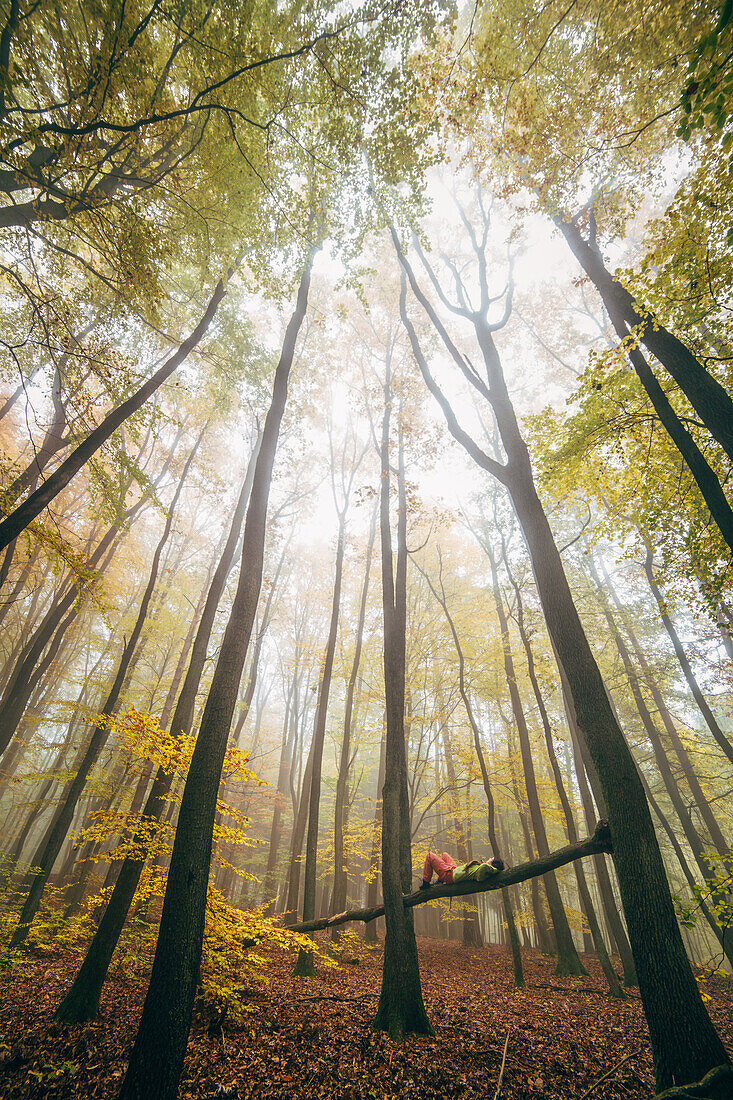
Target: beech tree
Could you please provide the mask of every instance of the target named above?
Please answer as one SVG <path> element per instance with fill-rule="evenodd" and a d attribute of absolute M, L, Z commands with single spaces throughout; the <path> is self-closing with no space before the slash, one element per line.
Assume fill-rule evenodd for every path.
<path fill-rule="evenodd" d="M 698 1080 L 714 1067 L 728 1063 L 727 1054 L 707 1015 L 684 950 L 646 797 L 626 742 L 613 712 L 574 603 L 552 533 L 534 485 L 529 455 L 509 396 L 494 335 L 507 322 L 511 309 L 511 282 L 502 318 L 493 323 L 488 317 L 492 301 L 488 286 L 486 248 L 490 222 L 482 205 L 479 235 L 463 213 L 463 221 L 478 267 L 479 308 L 470 308 L 464 284 L 457 278 L 458 303 L 452 303 L 441 290 L 442 302 L 473 325 L 487 380 L 462 356 L 417 280 L 396 230 L 391 227 L 393 245 L 416 300 L 436 331 L 450 357 L 471 387 L 493 411 L 507 461 L 501 463 L 486 453 L 460 425 L 451 406 L 431 372 L 403 298 L 402 317 L 420 373 L 443 412 L 450 431 L 481 467 L 507 487 L 525 538 L 549 632 L 569 685 L 578 726 L 597 771 L 606 802 L 614 846 L 614 857 L 643 1002 L 654 1050 L 658 1089 L 680 1080 Z M 669 1003 L 670 980 L 675 984 L 675 1006 Z"/>

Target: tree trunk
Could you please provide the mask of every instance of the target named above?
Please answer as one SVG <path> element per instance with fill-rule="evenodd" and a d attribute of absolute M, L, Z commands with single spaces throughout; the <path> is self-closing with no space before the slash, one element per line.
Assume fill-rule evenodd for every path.
<path fill-rule="evenodd" d="M 490 564 L 494 597 L 501 633 L 505 673 L 516 727 L 519 738 L 528 803 L 536 843 L 540 859 L 549 855 L 549 846 L 537 788 L 529 733 L 519 693 L 507 620 L 498 579 L 497 565 L 490 544 L 483 539 L 483 545 Z M 545 885 L 558 954 L 555 972 L 559 974 L 580 975 L 588 974 L 578 956 L 565 910 L 554 873 L 550 873 L 545 880 Z"/>
<path fill-rule="evenodd" d="M 135 857 L 128 855 L 123 862 L 114 888 L 83 962 L 70 989 L 56 1011 L 55 1018 L 67 1023 L 81 1023 L 93 1018 L 98 1010 L 102 987 L 143 870 L 151 841 L 152 828 L 164 814 L 175 773 L 160 766 L 144 806 L 141 822 L 133 841 L 134 849 L 141 853 Z M 232 564 L 250 492 L 261 436 L 258 435 L 239 496 L 226 542 L 209 586 L 192 649 L 189 665 L 170 725 L 172 737 L 178 738 L 189 733 L 193 720 L 196 696 L 205 664 L 209 642 L 217 610 Z"/>
<path fill-rule="evenodd" d="M 568 841 L 572 844 L 578 842 L 579 838 L 574 816 L 566 791 L 554 746 L 550 721 L 537 677 L 530 641 L 525 628 L 522 597 L 520 589 L 513 577 L 509 574 L 517 598 L 517 623 L 527 662 L 529 676 L 541 718 L 550 765 L 564 816 Z M 582 863 L 578 861 L 574 865 L 582 908 L 588 922 L 594 948 L 609 986 L 609 995 L 624 1000 L 625 995 L 608 955 L 591 897 Z"/>
<path fill-rule="evenodd" d="M 661 618 L 671 642 L 681 669 L 697 705 L 716 743 L 731 763 L 733 763 L 733 746 L 730 741 L 723 733 L 708 704 L 698 683 L 667 609 L 667 606 L 654 577 L 653 566 L 653 553 L 650 545 L 646 543 L 646 553 L 644 569 L 650 588 L 659 608 Z"/>
<path fill-rule="evenodd" d="M 11 542 L 41 513 L 120 426 L 160 387 L 204 337 L 225 294 L 230 271 L 225 279 L 218 282 L 206 310 L 198 324 L 189 337 L 183 341 L 175 353 L 134 394 L 106 416 L 103 420 L 52 474 L 41 487 L 32 494 L 0 523 L 0 551 Z"/>
<path fill-rule="evenodd" d="M 175 510 L 189 470 L 203 436 L 203 430 L 188 457 L 169 509 L 164 530 L 155 551 L 146 588 L 142 598 L 137 618 L 129 639 L 124 645 L 114 682 L 101 713 L 103 719 L 95 725 L 83 758 L 75 776 L 68 789 L 60 812 L 37 864 L 40 869 L 33 880 L 17 926 L 10 941 L 9 950 L 14 950 L 24 943 L 41 901 L 42 894 L 71 823 L 75 808 L 85 786 L 87 778 L 109 736 L 109 728 L 105 719 L 116 712 L 120 695 L 142 631 L 157 578 L 161 556 L 171 532 Z"/>
<path fill-rule="evenodd" d="M 275 899 L 273 895 L 278 855 L 282 831 L 282 814 L 286 801 L 292 761 L 292 751 L 297 721 L 297 703 L 296 682 L 300 672 L 296 666 L 287 701 L 282 736 L 282 743 L 270 836 L 267 862 L 263 886 L 263 900 L 266 905 L 266 915 L 271 915 L 275 907 Z"/>
<path fill-rule="evenodd" d="M 730 848 L 703 792 L 688 753 L 678 733 L 671 715 L 629 621 L 604 567 L 601 563 L 604 581 L 631 643 L 638 664 L 641 669 L 668 737 L 681 766 L 687 784 L 701 818 L 719 855 L 727 857 Z"/>
<path fill-rule="evenodd" d="M 648 800 L 670 842 L 684 876 L 690 889 L 690 898 L 694 900 L 694 905 L 699 908 L 725 955 L 727 955 L 725 939 L 731 937 L 727 934 L 728 930 L 722 928 L 711 911 L 705 899 L 699 892 L 699 885 L 689 865 L 675 833 L 666 817 L 662 812 L 652 793 L 642 772 L 640 773 Z"/>
<path fill-rule="evenodd" d="M 704 844 L 692 820 L 691 814 L 682 796 L 660 736 L 641 692 L 631 658 L 630 654 L 621 636 L 610 608 L 600 588 L 597 576 L 595 576 L 600 604 L 624 666 L 627 681 L 643 726 L 652 748 L 656 764 L 670 799 L 681 823 L 685 836 L 703 877 L 707 880 L 714 872 L 713 868 L 706 858 Z"/>
<path fill-rule="evenodd" d="M 384 389 L 384 411 L 381 442 L 380 517 L 384 639 L 384 666 L 386 713 L 385 779 L 383 789 L 382 876 L 386 932 L 382 984 L 374 1028 L 388 1032 L 393 1041 L 401 1041 L 406 1034 L 432 1035 L 433 1031 L 424 1008 L 412 912 L 403 905 L 402 894 L 411 890 L 411 845 L 404 722 L 406 629 L 407 507 L 404 480 L 401 425 L 399 432 L 397 568 L 393 569 L 390 517 L 390 472 L 389 449 L 392 398 L 390 360 L 388 356 Z"/>
<path fill-rule="evenodd" d="M 175 1100 L 185 1053 L 200 965 L 215 813 L 222 766 L 244 663 L 249 645 L 261 584 L 270 482 L 297 338 L 306 310 L 313 255 L 312 251 L 300 282 L 296 309 L 287 327 L 255 469 L 242 546 L 242 562 L 238 585 L 207 699 L 181 803 L 154 962 L 140 1025 L 121 1092 L 121 1100 L 145 1100 L 154 1094 L 158 1100 Z"/>
<path fill-rule="evenodd" d="M 614 847 L 614 858 L 655 1059 L 656 1083 L 659 1090 L 675 1082 L 698 1081 L 712 1068 L 729 1062 L 728 1055 L 709 1018 L 688 961 L 676 917 L 649 807 L 632 757 L 606 695 L 605 688 L 574 603 L 557 546 L 534 485 L 529 454 L 517 422 L 488 320 L 489 296 L 483 267 L 481 290 L 483 309 L 471 315 L 488 380 L 488 388 L 457 353 L 459 361 L 492 406 L 507 461 L 504 465 L 486 455 L 461 429 L 449 404 L 430 373 L 402 298 L 401 313 L 420 372 L 442 408 L 450 430 L 480 464 L 507 487 L 518 517 L 531 560 L 548 631 L 568 681 L 578 728 L 597 770 L 607 806 Z M 440 320 L 418 285 L 401 248 L 398 234 L 392 229 L 393 244 L 415 294 L 446 344 Z"/>
<path fill-rule="evenodd" d="M 624 978 L 624 986 L 629 988 L 638 986 L 635 961 L 621 916 L 617 905 L 610 873 L 604 855 L 600 854 L 593 857 L 599 891 L 607 924 L 621 961 Z M 563 695 L 571 733 L 577 781 L 586 823 L 586 827 L 590 828 L 597 816 L 586 774 L 585 766 L 580 748 L 572 707 L 563 689 Z M 605 811 L 605 801 L 597 807 L 602 815 Z"/>
<path fill-rule="evenodd" d="M 367 907 L 374 907 L 377 903 L 381 873 L 379 854 L 380 854 L 383 816 L 382 811 L 382 792 L 384 784 L 386 760 L 386 721 L 380 745 L 380 756 L 375 797 L 375 804 L 372 847 L 370 857 L 369 871 L 370 877 L 367 892 Z M 377 943 L 377 920 L 366 925 L 364 935 L 364 943 Z"/>
<path fill-rule="evenodd" d="M 581 266 L 593 282 L 602 298 L 613 324 L 616 317 L 629 329 L 635 329 L 646 346 L 673 378 L 713 437 L 725 451 L 729 459 L 733 460 L 733 401 L 723 386 L 706 370 L 685 345 L 671 333 L 646 309 L 643 318 L 636 308 L 631 293 L 608 271 L 593 236 L 588 240 L 584 239 L 575 220 L 569 220 L 559 217 L 554 220 Z"/>
<path fill-rule="evenodd" d="M 346 905 L 348 880 L 345 863 L 344 844 L 348 812 L 348 782 L 351 759 L 351 739 L 354 714 L 354 701 L 362 649 L 371 564 L 376 528 L 376 510 L 372 516 L 366 555 L 365 571 L 360 600 L 354 654 L 346 694 L 342 741 L 335 797 L 334 820 L 334 876 L 331 907 L 333 911 L 338 911 Z M 338 939 L 338 934 L 335 930 L 332 939 Z"/>
<path fill-rule="evenodd" d="M 481 742 L 479 729 L 465 685 L 465 666 L 463 654 L 455 627 L 447 609 L 447 602 L 443 601 L 442 606 L 450 627 L 459 660 L 459 688 L 472 731 L 475 749 L 482 777 L 482 783 L 487 801 L 488 833 L 493 856 L 500 856 L 500 848 L 497 837 L 495 821 L 495 804 Z M 512 903 L 508 889 L 501 889 L 502 906 L 507 925 L 507 930 L 512 953 L 515 986 L 523 989 L 525 985 L 519 941 Z"/>
<path fill-rule="evenodd" d="M 457 859 L 459 863 L 467 863 L 469 858 L 463 824 L 457 803 L 457 783 L 450 736 L 446 721 L 442 721 L 441 726 L 441 733 L 444 749 L 446 765 L 446 770 L 452 805 L 455 841 Z M 462 922 L 462 941 L 465 945 L 478 946 L 482 943 L 478 918 L 478 914 L 469 912 L 464 915 Z"/>

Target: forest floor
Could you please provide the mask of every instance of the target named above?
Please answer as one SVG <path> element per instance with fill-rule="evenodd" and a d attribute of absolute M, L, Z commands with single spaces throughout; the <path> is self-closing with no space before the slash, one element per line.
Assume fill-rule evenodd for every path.
<path fill-rule="evenodd" d="M 590 976 L 582 980 L 555 977 L 553 961 L 535 951 L 523 953 L 527 986 L 521 991 L 514 988 L 509 952 L 499 947 L 468 948 L 452 942 L 422 938 L 419 943 L 424 996 L 436 1038 L 411 1038 L 399 1045 L 370 1029 L 380 987 L 382 949 L 376 946 L 357 961 L 320 969 L 315 979 L 292 978 L 293 956 L 271 952 L 267 964 L 268 981 L 246 991 L 252 1009 L 244 1025 L 193 1029 L 180 1090 L 181 1100 L 269 1100 L 332 1097 L 342 1100 L 376 1100 L 441 1097 L 492 1100 L 495 1094 L 507 1033 L 509 1037 L 501 1090 L 502 1100 L 580 1100 L 605 1073 L 619 1067 L 590 1093 L 594 1100 L 626 1100 L 653 1096 L 653 1079 L 648 1034 L 637 990 L 621 1003 L 607 997 L 599 967 L 591 957 L 583 957 Z M 49 1019 L 72 978 L 81 956 L 66 957 L 34 960 L 2 980 L 0 1016 L 0 1096 L 5 1100 L 113 1099 L 117 1094 L 132 1044 L 144 994 L 145 958 L 131 969 L 113 965 L 98 1021 L 68 1028 Z M 711 1016 L 730 1049 L 733 1045 L 733 979 L 714 976 L 705 982 Z"/>

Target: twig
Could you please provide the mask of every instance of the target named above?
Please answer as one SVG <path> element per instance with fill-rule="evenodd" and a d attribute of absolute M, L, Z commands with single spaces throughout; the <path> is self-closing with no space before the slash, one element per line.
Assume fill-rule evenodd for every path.
<path fill-rule="evenodd" d="M 600 1084 L 615 1073 L 623 1064 L 640 1053 L 642 1048 L 640 1048 L 625 1057 L 609 1071 L 597 1080 L 578 1100 L 585 1100 L 597 1087 Z"/>
<path fill-rule="evenodd" d="M 508 1045 L 510 1033 L 508 1030 L 506 1037 L 500 1071 L 497 1083 L 497 1087 L 494 1096 L 494 1100 L 499 1100 L 502 1080 L 503 1076 Z"/>

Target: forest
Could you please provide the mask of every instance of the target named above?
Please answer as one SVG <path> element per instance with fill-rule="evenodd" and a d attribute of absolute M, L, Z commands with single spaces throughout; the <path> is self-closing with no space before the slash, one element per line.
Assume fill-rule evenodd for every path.
<path fill-rule="evenodd" d="M 539 1100 L 732 1100 L 733 1071 L 733 0 L 11 0 L 0 0 L 0 1091 L 6 1100 L 316 1100 Z"/>

